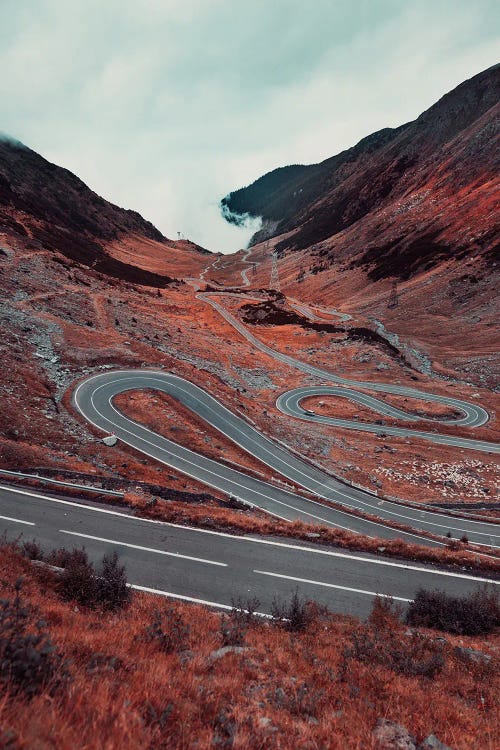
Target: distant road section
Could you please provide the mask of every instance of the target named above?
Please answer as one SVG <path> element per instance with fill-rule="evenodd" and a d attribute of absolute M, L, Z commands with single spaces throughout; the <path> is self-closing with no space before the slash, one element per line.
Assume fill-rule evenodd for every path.
<path fill-rule="evenodd" d="M 429 420 L 435 424 L 443 424 L 466 427 L 480 427 L 489 421 L 489 414 L 482 406 L 451 397 L 430 393 L 402 385 L 356 380 L 344 378 L 334 373 L 278 351 L 263 343 L 215 299 L 215 293 L 197 295 L 219 312 L 224 319 L 248 341 L 263 353 L 284 364 L 327 382 L 332 382 L 344 387 L 343 389 L 324 386 L 297 389 L 281 395 L 277 401 L 278 408 L 291 416 L 312 421 L 317 421 L 335 426 L 379 434 L 390 434 L 402 437 L 420 438 L 436 443 L 462 448 L 500 453 L 500 447 L 498 443 L 419 430 L 360 422 L 355 420 L 345 420 L 313 415 L 300 407 L 300 401 L 310 395 L 322 396 L 327 395 L 342 396 L 368 406 L 377 412 L 412 422 L 418 419 L 415 415 L 393 407 L 375 398 L 360 393 L 355 389 L 360 389 L 419 399 L 453 408 L 461 413 L 460 417 L 440 420 L 436 419 Z"/>

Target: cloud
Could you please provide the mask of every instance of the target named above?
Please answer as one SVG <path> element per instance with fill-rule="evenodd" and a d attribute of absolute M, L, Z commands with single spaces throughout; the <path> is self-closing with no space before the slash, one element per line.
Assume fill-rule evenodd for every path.
<path fill-rule="evenodd" d="M 254 0 L 253 4 L 237 0 L 79 0 L 3 0 L 0 6 L 0 96 L 4 107 L 1 128 L 48 158 L 71 169 L 99 193 L 115 202 L 138 210 L 171 237 L 179 231 L 212 250 L 234 251 L 247 243 L 252 229 L 239 229 L 221 219 L 217 205 L 221 197 L 275 167 L 288 163 L 317 161 L 351 145 L 372 131 L 412 119 L 460 81 L 496 62 L 495 3 L 488 0 L 424 0 L 402 3 L 398 0 L 314 0 L 310 3 L 296 0 Z"/>

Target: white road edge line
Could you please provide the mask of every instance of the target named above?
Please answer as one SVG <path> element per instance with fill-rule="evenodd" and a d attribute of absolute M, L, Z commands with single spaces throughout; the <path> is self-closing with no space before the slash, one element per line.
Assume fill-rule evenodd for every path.
<path fill-rule="evenodd" d="M 405 598 L 391 595 L 348 587 L 335 584 L 308 579 L 265 571 L 254 570 L 253 573 L 279 578 L 289 580 L 296 582 L 309 584 L 332 588 L 354 593 L 372 596 L 379 596 L 385 598 L 389 598 L 398 601 L 406 603 L 413 601 L 412 599 Z"/>
<path fill-rule="evenodd" d="M 60 533 L 66 534 L 87 539 L 103 542 L 134 549 L 186 560 L 222 567 L 227 567 L 229 566 L 225 563 L 185 555 L 178 553 L 166 551 L 125 542 L 76 532 L 63 529 L 59 529 Z"/>
<path fill-rule="evenodd" d="M 136 584 L 127 583 L 127 586 L 135 590 L 147 593 L 154 594 L 170 598 L 215 608 L 230 611 L 234 609 L 233 606 L 192 597 L 143 586 Z M 269 619 L 274 619 L 270 614 L 259 612 L 253 612 L 257 616 Z"/>
<path fill-rule="evenodd" d="M 465 526 L 460 527 L 450 526 L 449 524 L 445 525 L 436 521 L 426 521 L 422 518 L 424 514 L 431 517 L 435 515 L 439 516 L 439 513 L 426 510 L 424 511 L 419 511 L 413 508 L 413 512 L 419 512 L 420 518 L 418 519 L 408 513 L 411 509 L 406 509 L 408 514 L 400 512 L 391 511 L 388 506 L 393 507 L 393 503 L 385 501 L 384 511 L 390 515 L 395 516 L 399 518 L 403 518 L 406 523 L 412 520 L 416 520 L 427 525 L 435 525 L 440 526 L 444 529 L 461 532 L 468 531 Z M 342 491 L 338 490 L 326 483 L 306 474 L 300 470 L 296 470 L 301 474 L 307 477 L 317 485 L 321 487 L 328 487 L 329 491 L 333 492 L 342 498 L 352 501 L 353 500 L 365 507 L 369 508 L 369 512 L 374 513 L 373 506 L 360 498 L 351 498 Z M 172 443 L 169 439 L 157 434 L 128 418 L 114 407 L 110 398 L 109 403 L 111 409 L 127 422 L 131 424 L 136 428 L 142 429 L 155 437 L 168 443 Z M 93 376 L 79 385 L 75 392 L 75 402 L 79 410 L 85 418 L 101 430 L 104 428 L 95 423 L 88 417 L 83 412 L 79 405 L 77 395 L 81 386 L 92 380 L 98 380 L 106 375 L 101 373 Z M 216 403 L 218 407 L 229 414 L 233 419 L 235 415 L 222 404 L 209 394 L 205 392 L 197 385 L 187 380 L 193 388 L 199 391 L 211 402 Z M 184 380 L 178 376 L 168 373 L 161 373 L 150 371 L 151 376 L 150 381 L 157 381 L 161 383 L 162 378 L 168 377 L 172 381 Z M 118 425 L 107 418 L 96 408 L 93 400 L 93 396 L 97 390 L 106 386 L 120 381 L 120 379 L 117 381 L 112 381 L 104 385 L 95 388 L 91 396 L 91 401 L 92 405 L 96 411 L 103 419 L 114 427 L 120 427 Z M 324 523 L 356 533 L 361 533 L 342 525 L 329 520 L 327 520 L 306 511 L 301 511 L 314 518 L 320 520 Z M 122 427 L 123 430 L 145 442 L 150 444 L 168 454 L 169 452 L 164 447 L 149 441 L 136 433 L 130 433 L 130 431 Z M 378 526 L 386 526 L 382 517 L 380 521 L 376 521 L 367 519 L 363 519 L 364 523 L 372 524 Z M 154 456 L 147 451 L 139 448 L 140 451 L 160 462 L 171 465 L 170 461 L 165 461 Z M 421 540 L 423 538 L 416 532 L 405 531 L 400 533 L 406 536 L 411 536 Z M 257 455 L 239 441 L 232 437 L 234 442 L 252 455 Z M 320 491 L 314 490 L 319 496 L 332 501 L 334 499 Z M 273 463 L 271 463 L 265 459 L 261 459 L 265 463 L 272 468 L 276 469 L 279 473 L 284 474 L 281 470 L 276 468 Z M 349 515 L 349 511 L 337 509 L 334 509 L 336 513 L 344 515 Z M 118 370 L 117 373 L 131 375 L 131 371 L 122 370 Z M 492 536 L 489 533 L 481 532 L 474 532 L 481 535 L 488 536 L 491 540 Z M 281 463 L 292 468 L 285 459 L 280 458 Z M 135 448 L 137 447 L 122 437 L 123 442 L 128 444 Z M 306 498 L 312 504 L 322 506 L 316 501 Z M 264 443 L 270 443 L 274 442 L 264 436 Z M 444 542 L 435 541 L 436 545 L 444 547 Z M 198 476 L 181 469 L 187 475 L 196 477 Z M 181 392 L 186 392 L 182 386 L 178 385 L 176 386 Z M 207 421 L 218 430 L 222 430 L 209 420 Z M 192 453 L 197 456 L 200 455 L 188 449 L 183 449 L 190 453 Z M 279 504 L 288 505 L 282 502 L 275 499 L 274 502 Z M 352 508 L 357 506 L 346 502 L 347 506 Z M 141 373 L 141 378 L 146 379 L 144 373 Z M 255 438 L 250 436 L 251 441 L 255 443 Z M 210 411 L 214 412 L 213 407 L 208 407 Z M 179 444 L 173 443 L 176 448 L 179 448 Z M 261 494 L 257 490 L 253 490 L 254 493 Z M 236 427 L 237 432 L 241 432 L 240 428 Z M 284 394 L 277 400 L 279 401 L 286 394 Z M 298 511 L 294 506 L 286 506 L 293 508 Z M 304 496 L 298 495 L 302 500 Z M 266 447 L 265 452 L 270 452 Z M 210 469 L 208 473 L 214 473 Z M 272 445 L 275 448 L 280 446 Z M 229 421 L 223 418 L 223 421 Z M 234 480 L 228 480 L 234 483 Z M 471 523 L 479 523 L 473 521 Z M 217 474 L 215 476 L 221 476 Z M 334 481 L 337 481 L 334 477 Z"/>

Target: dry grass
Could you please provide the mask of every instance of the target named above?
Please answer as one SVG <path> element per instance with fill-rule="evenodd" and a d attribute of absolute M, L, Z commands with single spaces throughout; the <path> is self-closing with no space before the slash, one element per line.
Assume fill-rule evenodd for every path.
<path fill-rule="evenodd" d="M 289 633 L 267 621 L 249 624 L 244 638 L 248 651 L 212 660 L 209 654 L 222 645 L 219 613 L 136 593 L 130 606 L 121 613 L 103 613 L 76 607 L 59 599 L 49 578 L 42 579 L 12 548 L 0 550 L 1 596 L 10 598 L 15 580 L 24 575 L 23 596 L 46 622 L 51 639 L 70 664 L 71 681 L 51 696 L 47 689 L 29 700 L 6 689 L 0 704 L 0 747 L 40 749 L 115 748 L 286 748 L 373 748 L 372 730 L 379 716 L 399 721 L 420 739 L 433 732 L 457 750 L 493 750 L 498 714 L 494 668 L 458 658 L 453 647 L 458 643 L 492 652 L 498 639 L 449 638 L 439 646 L 443 664 L 432 678 L 411 674 L 411 669 L 380 660 L 361 659 L 353 644 L 375 637 L 389 653 L 411 642 L 401 625 L 379 610 L 372 622 L 364 626 L 354 619 L 317 612 L 305 631 Z M 173 611 L 176 617 L 164 618 L 164 623 L 181 621 L 187 627 L 177 649 L 163 649 L 160 641 L 147 635 L 157 609 Z M 417 658 L 423 648 L 419 641 L 419 651 L 408 648 L 411 658 Z M 426 650 L 437 649 L 429 640 Z"/>

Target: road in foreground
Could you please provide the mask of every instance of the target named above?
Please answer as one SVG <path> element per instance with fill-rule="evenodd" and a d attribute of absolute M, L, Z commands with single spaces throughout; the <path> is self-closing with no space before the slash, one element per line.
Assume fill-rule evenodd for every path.
<path fill-rule="evenodd" d="M 99 560 L 103 554 L 116 550 L 126 568 L 128 581 L 138 589 L 224 608 L 230 607 L 234 599 L 256 597 L 260 600 L 259 611 L 270 614 L 273 598 L 288 599 L 297 586 L 303 596 L 325 605 L 333 611 L 367 616 L 376 594 L 393 596 L 403 607 L 413 598 L 418 588 L 446 590 L 449 594 L 461 595 L 474 591 L 485 585 L 498 586 L 498 582 L 465 574 L 444 571 L 424 565 L 415 565 L 363 554 L 336 551 L 329 548 L 260 537 L 238 536 L 137 518 L 102 505 L 87 505 L 0 485 L 0 528 L 9 539 L 36 540 L 46 549 L 84 547 L 93 561 Z"/>

